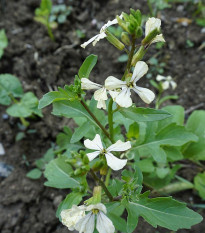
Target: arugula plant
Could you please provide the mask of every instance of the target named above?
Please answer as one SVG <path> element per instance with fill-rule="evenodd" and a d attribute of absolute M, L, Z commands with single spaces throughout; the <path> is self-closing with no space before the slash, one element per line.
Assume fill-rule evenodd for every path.
<path fill-rule="evenodd" d="M 145 54 L 153 43 L 164 40 L 160 30 L 161 19 L 149 18 L 145 26 L 145 37 L 141 39 L 142 35 L 141 16 L 140 11 L 131 9 L 129 14 L 123 13 L 115 19 L 110 21 L 101 28 L 100 33 L 81 45 L 83 49 L 91 43 L 95 44 L 100 40 L 105 38 L 119 50 L 127 52 L 128 58 L 125 70 L 120 79 L 110 76 L 105 81 L 103 85 L 95 83 L 89 79 L 92 70 L 97 62 L 97 55 L 91 55 L 86 58 L 75 77 L 73 84 L 45 94 L 39 102 L 39 108 L 41 109 L 51 104 L 53 105 L 53 114 L 60 117 L 72 118 L 78 126 L 73 132 L 67 127 L 58 137 L 59 150 L 56 158 L 52 159 L 45 167 L 44 175 L 47 180 L 44 185 L 60 189 L 70 189 L 69 193 L 59 206 L 57 210 L 56 215 L 63 224 L 70 230 L 76 230 L 80 232 L 94 232 L 95 228 L 100 233 L 126 232 L 131 233 L 137 226 L 139 216 L 143 217 L 148 223 L 155 227 L 160 226 L 175 231 L 182 228 L 190 229 L 192 225 L 197 224 L 202 221 L 202 216 L 185 206 L 187 205 L 176 200 L 171 197 L 161 197 L 149 198 L 150 191 L 143 191 L 143 183 L 147 183 L 147 177 L 143 176 L 145 168 L 150 175 L 149 168 L 156 170 L 153 174 L 162 179 L 171 170 L 174 175 L 178 167 L 167 169 L 167 162 L 170 157 L 174 159 L 181 156 L 178 147 L 187 146 L 197 141 L 198 137 L 176 121 L 169 109 L 157 109 L 138 107 L 132 102 L 131 91 L 135 92 L 147 104 L 151 103 L 156 96 L 151 90 L 137 86 L 136 82 L 148 72 L 148 65 L 142 60 Z M 109 26 L 118 24 L 122 28 L 124 36 L 123 41 L 107 30 Z M 94 90 L 94 97 L 90 100 L 85 100 L 85 90 Z M 137 43 L 142 45 L 136 49 Z M 143 166 L 142 161 L 148 165 Z M 152 168 L 152 162 L 156 167 Z M 197 180 L 198 185 L 201 176 Z"/>
<path fill-rule="evenodd" d="M 0 30 L 0 60 L 1 58 L 2 57 L 4 53 L 4 49 L 8 46 L 8 40 L 4 29 Z"/>
<path fill-rule="evenodd" d="M 31 92 L 28 92 L 24 93 L 23 90 L 22 86 L 18 78 L 10 74 L 0 74 L 0 104 L 4 105 L 9 107 L 6 110 L 7 114 L 13 117 L 18 117 L 25 128 L 26 127 L 30 124 L 29 123 L 25 118 L 36 116 L 42 117 L 41 109 L 40 111 L 38 108 L 38 100 L 36 96 Z"/>

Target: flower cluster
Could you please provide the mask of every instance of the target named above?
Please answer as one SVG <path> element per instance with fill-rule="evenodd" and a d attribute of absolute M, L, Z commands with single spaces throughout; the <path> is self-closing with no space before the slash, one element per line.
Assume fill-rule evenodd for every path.
<path fill-rule="evenodd" d="M 108 98 L 108 92 L 112 98 L 119 106 L 127 108 L 132 105 L 131 93 L 131 89 L 139 95 L 139 96 L 145 103 L 149 104 L 155 99 L 155 94 L 151 90 L 137 86 L 136 82 L 147 73 L 148 67 L 146 63 L 142 61 L 138 61 L 135 66 L 134 71 L 131 77 L 126 77 L 125 81 L 120 80 L 110 75 L 105 81 L 104 85 L 97 84 L 91 81 L 86 78 L 81 78 L 81 85 L 82 89 L 87 90 L 96 90 L 94 93 L 94 98 L 97 102 L 97 108 L 106 109 L 106 104 L 105 102 Z M 99 40 L 104 38 L 107 36 L 105 32 L 108 27 L 114 24 L 117 24 L 117 19 L 113 19 L 115 20 L 110 21 L 101 28 L 100 33 L 80 46 L 84 48 L 92 42 L 94 46 Z M 161 20 L 153 17 L 148 19 L 146 23 L 145 30 L 145 39 L 154 29 L 160 30 Z M 161 41 L 161 42 L 165 42 L 162 33 L 153 38 L 150 44 Z M 121 14 L 120 18 L 124 17 Z"/>
<path fill-rule="evenodd" d="M 114 233 L 115 229 L 113 224 L 111 220 L 106 216 L 106 207 L 101 203 L 97 203 L 99 204 L 94 204 L 87 206 L 83 205 L 79 206 L 73 205 L 71 209 L 67 209 L 62 211 L 61 214 L 62 222 L 66 227 L 67 225 L 68 229 L 72 231 L 75 230 L 79 231 L 81 233 L 92 233 L 94 232 L 95 224 L 95 218 L 97 218 L 97 220 L 96 227 L 99 233 Z M 88 212 L 87 214 L 85 213 Z"/>
<path fill-rule="evenodd" d="M 167 76 L 167 77 L 161 75 L 157 75 L 156 80 L 160 82 L 161 82 L 162 88 L 164 90 L 170 89 L 168 88 L 171 86 L 173 90 L 177 87 L 177 85 L 175 81 L 174 82 L 171 76 Z"/>

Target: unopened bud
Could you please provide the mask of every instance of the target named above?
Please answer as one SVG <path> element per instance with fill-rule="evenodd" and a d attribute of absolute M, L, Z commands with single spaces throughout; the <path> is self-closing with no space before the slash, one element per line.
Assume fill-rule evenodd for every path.
<path fill-rule="evenodd" d="M 85 155 L 87 154 L 83 155 L 83 163 L 85 164 L 89 164 L 89 160 L 87 155 Z"/>
<path fill-rule="evenodd" d="M 123 30 L 129 32 L 128 27 L 125 21 L 124 21 L 118 16 L 116 16 L 119 26 L 122 27 Z"/>
<path fill-rule="evenodd" d="M 121 50 L 123 50 L 125 46 L 124 45 L 124 44 L 117 39 L 114 35 L 107 30 L 105 32 L 107 36 L 106 39 L 118 49 Z"/>
<path fill-rule="evenodd" d="M 122 32 L 121 37 L 122 42 L 125 44 L 129 46 L 130 44 L 131 46 L 131 40 L 130 42 L 129 34 L 126 32 Z"/>
<path fill-rule="evenodd" d="M 94 170 L 92 171 L 97 171 L 101 169 L 104 165 L 103 161 L 101 160 L 99 161 L 98 161 L 94 164 L 92 168 Z"/>
<path fill-rule="evenodd" d="M 148 34 L 142 41 L 142 45 L 146 45 L 150 44 L 155 37 L 160 33 L 158 29 L 156 28 Z"/>
<path fill-rule="evenodd" d="M 141 60 L 142 59 L 146 52 L 144 45 L 143 47 L 142 45 L 133 57 L 131 65 L 132 63 L 132 66 L 135 66 L 137 62 Z"/>
<path fill-rule="evenodd" d="M 100 170 L 100 174 L 105 176 L 106 174 L 107 176 L 107 170 L 108 168 L 106 164 L 105 166 L 103 166 Z"/>
<path fill-rule="evenodd" d="M 137 27 L 137 29 L 135 31 L 135 37 L 138 38 L 142 36 L 143 32 L 141 26 Z"/>

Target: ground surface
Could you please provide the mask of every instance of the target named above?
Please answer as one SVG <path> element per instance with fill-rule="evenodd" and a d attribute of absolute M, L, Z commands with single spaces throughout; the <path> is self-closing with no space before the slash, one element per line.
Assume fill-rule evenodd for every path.
<path fill-rule="evenodd" d="M 80 42 L 75 33 L 76 29 L 86 30 L 86 39 L 95 35 L 102 24 L 122 11 L 128 12 L 130 7 L 142 10 L 145 14 L 149 12 L 145 1 L 119 0 L 102 1 L 98 0 L 69 1 L 65 2 L 73 6 L 73 11 L 67 22 L 54 32 L 57 42 L 51 42 L 44 27 L 33 21 L 34 10 L 39 4 L 39 0 L 9 0 L 6 5 L 5 13 L 0 15 L 0 27 L 5 29 L 10 42 L 0 63 L 0 73 L 10 73 L 19 77 L 23 84 L 25 92 L 31 90 L 40 98 L 51 89 L 72 82 L 73 78 L 85 57 L 91 53 L 99 54 L 98 64 L 92 74 L 93 80 L 101 82 L 109 75 L 121 77 L 125 64 L 116 61 L 120 53 L 103 41 L 97 44 L 95 48 L 91 46 L 84 50 L 80 48 Z M 37 130 L 35 134 L 28 134 L 27 138 L 15 143 L 15 136 L 19 131 L 16 119 L 4 119 L 5 108 L 0 105 L 0 142 L 2 142 L 6 152 L 5 156 L 0 157 L 0 161 L 13 166 L 15 170 L 6 178 L 0 178 L 0 233 L 7 233 L 61 233 L 69 232 L 55 217 L 55 211 L 59 203 L 66 195 L 66 190 L 60 191 L 43 187 L 43 178 L 37 181 L 32 181 L 24 176 L 33 166 L 35 159 L 41 157 L 55 140 L 57 134 L 66 124 L 72 127 L 72 123 L 67 119 L 56 118 L 50 114 L 50 108 L 44 109 L 45 119 L 31 121 L 29 128 Z M 183 105 L 186 109 L 205 102 L 205 67 L 204 50 L 198 50 L 204 39 L 205 35 L 201 33 L 201 28 L 192 23 L 187 27 L 175 22 L 177 17 L 191 17 L 190 11 L 184 6 L 175 5 L 172 9 L 165 10 L 161 14 L 163 24 L 162 28 L 167 43 L 158 56 L 159 60 L 167 63 L 164 74 L 173 76 L 179 86 L 174 93 L 179 95 L 179 99 L 174 103 Z M 140 233 L 163 232 L 171 232 L 160 228 L 156 230 L 149 226 L 142 219 L 136 232 Z M 188 230 L 181 230 L 180 233 L 188 232 L 197 233 L 205 231 L 205 224 L 204 222 Z M 177 194 L 176 198 L 188 202 L 192 201 L 192 192 Z M 188 49 L 185 42 L 189 39 L 194 43 L 194 47 Z M 151 54 L 155 54 L 156 50 L 152 48 L 146 57 L 145 62 Z M 194 196 L 194 201 L 199 203 L 200 199 Z M 94 26 L 94 18 L 98 22 Z"/>

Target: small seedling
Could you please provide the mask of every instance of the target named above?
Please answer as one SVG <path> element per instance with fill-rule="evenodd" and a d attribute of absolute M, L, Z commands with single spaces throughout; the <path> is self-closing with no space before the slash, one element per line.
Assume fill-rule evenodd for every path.
<path fill-rule="evenodd" d="M 8 40 L 4 29 L 0 30 L 0 60 L 1 58 L 2 57 L 4 53 L 4 49 L 8 46 Z"/>

